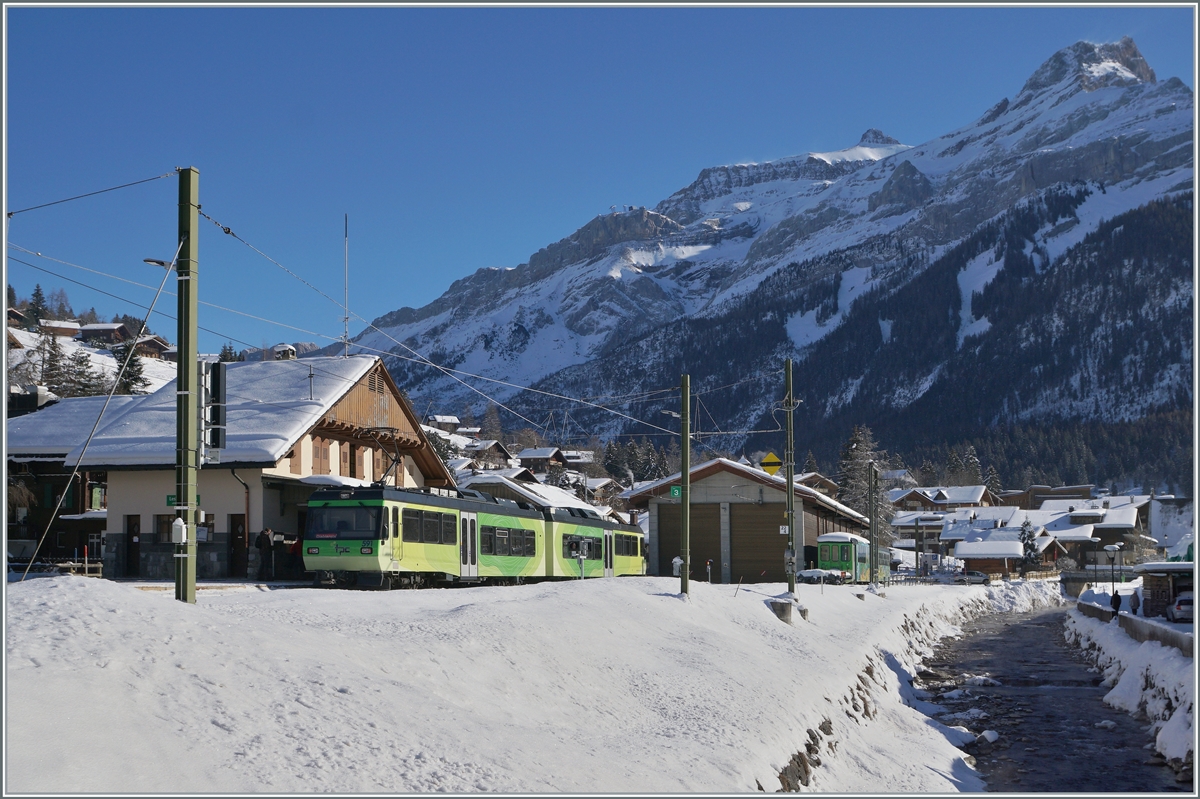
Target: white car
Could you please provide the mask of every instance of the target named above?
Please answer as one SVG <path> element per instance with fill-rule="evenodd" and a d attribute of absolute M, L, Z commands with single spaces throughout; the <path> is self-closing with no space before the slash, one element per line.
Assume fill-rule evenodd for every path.
<path fill-rule="evenodd" d="M 1180 621 L 1193 622 L 1193 592 L 1189 591 L 1185 591 L 1177 595 L 1173 602 L 1168 605 L 1165 611 L 1166 618 L 1170 621 Z"/>
<path fill-rule="evenodd" d="M 966 584 L 990 584 L 990 578 L 984 573 L 976 571 L 965 571 L 957 575 L 954 578 L 955 583 Z"/>

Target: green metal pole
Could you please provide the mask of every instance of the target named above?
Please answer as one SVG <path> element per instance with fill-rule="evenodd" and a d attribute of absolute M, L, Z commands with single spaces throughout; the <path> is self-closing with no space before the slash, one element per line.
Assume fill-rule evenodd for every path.
<path fill-rule="evenodd" d="M 690 384 L 689 375 L 683 373 L 681 381 L 681 421 L 682 435 L 681 458 L 681 544 L 683 563 L 681 571 L 681 594 L 689 594 L 690 548 L 690 419 L 689 415 L 690 401 Z"/>
<path fill-rule="evenodd" d="M 199 467 L 199 430 L 198 321 L 198 171 L 193 166 L 179 171 L 179 197 L 178 230 L 181 245 L 176 265 L 178 284 L 177 329 L 177 359 L 176 516 L 186 524 L 186 543 L 175 546 L 175 592 L 177 600 L 194 604 L 196 600 L 196 558 L 197 486 Z"/>
<path fill-rule="evenodd" d="M 788 531 L 788 549 L 792 554 L 794 564 L 802 557 L 802 552 L 797 552 L 795 533 L 794 484 L 794 449 L 793 418 L 794 404 L 793 400 L 792 359 L 786 359 L 785 377 L 786 443 L 784 460 L 786 493 L 786 511 Z M 794 595 L 796 583 L 795 565 L 789 567 L 785 566 L 789 593 Z"/>
<path fill-rule="evenodd" d="M 876 564 L 877 559 L 876 518 L 875 498 L 876 490 L 876 474 L 875 463 L 872 461 L 867 464 L 869 469 L 868 490 L 869 541 L 869 556 L 868 581 L 872 586 L 875 582 L 877 569 Z"/>

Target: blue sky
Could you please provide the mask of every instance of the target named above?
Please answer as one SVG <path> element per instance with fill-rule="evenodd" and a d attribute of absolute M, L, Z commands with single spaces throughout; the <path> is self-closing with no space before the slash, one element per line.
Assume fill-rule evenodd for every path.
<path fill-rule="evenodd" d="M 199 168 L 202 211 L 327 295 L 323 296 L 203 218 L 200 236 L 200 299 L 271 321 L 265 322 L 202 306 L 201 350 L 214 353 L 228 339 L 240 348 L 289 341 L 328 343 L 343 332 L 344 214 L 349 214 L 350 312 L 368 320 L 403 306 L 421 307 L 443 293 L 453 281 L 486 266 L 515 266 L 615 205 L 654 206 L 711 166 L 848 147 L 871 126 L 914 146 L 972 121 L 1001 98 L 1014 96 L 1031 73 L 1054 52 L 1079 40 L 1112 41 L 1131 35 L 1160 80 L 1177 76 L 1194 89 L 1195 18 L 1192 7 L 736 8 L 128 8 L 6 7 L 6 211 L 11 211 L 170 172 L 176 165 Z M 176 179 L 172 177 L 11 217 L 5 242 L 42 253 L 42 258 L 7 249 L 7 281 L 24 297 L 38 284 L 66 289 L 76 311 L 140 314 L 154 291 L 50 261 L 56 259 L 154 287 L 163 275 L 142 258 L 171 258 L 176 240 Z M 150 327 L 175 341 L 174 322 L 155 314 Z M 16 257 L 113 295 L 109 296 L 12 260 Z M 156 307 L 174 315 L 174 298 L 164 297 Z"/>

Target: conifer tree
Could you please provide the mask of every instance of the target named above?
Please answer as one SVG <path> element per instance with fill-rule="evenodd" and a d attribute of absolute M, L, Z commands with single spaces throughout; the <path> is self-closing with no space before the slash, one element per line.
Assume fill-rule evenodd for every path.
<path fill-rule="evenodd" d="M 963 464 L 963 485 L 980 485 L 983 481 L 981 464 L 973 445 L 969 445 L 964 453 Z"/>
<path fill-rule="evenodd" d="M 68 397 L 93 396 L 105 393 L 106 389 L 104 377 L 99 371 L 94 368 L 91 359 L 86 351 L 78 347 L 66 361 L 62 391 L 54 391 L 61 396 Z"/>
<path fill-rule="evenodd" d="M 820 471 L 819 466 L 813 452 L 809 450 L 801 472 L 802 473 L 812 473 Z"/>
<path fill-rule="evenodd" d="M 26 313 L 25 328 L 31 331 L 36 330 L 40 319 L 48 317 L 48 312 L 46 299 L 40 284 L 36 284 L 34 291 L 25 312 Z"/>
<path fill-rule="evenodd" d="M 145 376 L 141 358 L 135 354 L 129 361 L 128 365 L 118 381 L 115 393 L 128 395 L 145 393 L 150 383 Z M 116 362 L 116 367 L 119 372 L 133 346 L 133 342 L 126 342 L 113 347 L 112 351 Z"/>
<path fill-rule="evenodd" d="M 877 481 L 877 489 L 873 497 L 869 489 L 869 471 L 872 461 L 881 472 L 887 468 L 887 454 L 879 449 L 869 428 L 864 425 L 856 425 L 852 430 L 851 436 L 842 447 L 838 465 L 839 501 L 865 515 L 870 515 L 870 509 L 874 510 L 875 516 L 879 521 L 878 529 L 883 535 L 884 540 L 890 539 L 890 521 L 895 510 L 888 500 L 881 481 Z"/>
<path fill-rule="evenodd" d="M 16 308 L 18 303 L 17 296 L 15 290 L 11 284 L 7 284 L 7 308 Z"/>
<path fill-rule="evenodd" d="M 238 355 L 231 342 L 227 341 L 222 347 L 219 353 L 219 362 L 235 362 L 239 360 Z"/>
<path fill-rule="evenodd" d="M 63 389 L 66 375 L 66 357 L 58 337 L 52 334 L 44 334 L 39 336 L 39 341 L 30 356 L 34 369 L 33 373 L 38 384 L 45 386 L 56 394 Z"/>
<path fill-rule="evenodd" d="M 931 487 L 937 485 L 939 482 L 938 470 L 930 460 L 926 459 L 923 463 L 918 473 L 918 479 L 922 487 Z"/>
<path fill-rule="evenodd" d="M 498 407 L 495 403 L 489 403 L 484 415 L 481 427 L 481 437 L 484 439 L 501 440 L 503 436 L 503 430 L 499 414 Z"/>
<path fill-rule="evenodd" d="M 944 479 L 947 486 L 956 486 L 963 485 L 964 464 L 962 459 L 957 450 L 952 448 L 947 456 Z"/>
<path fill-rule="evenodd" d="M 1003 488 L 1002 482 L 1000 478 L 999 474 L 993 465 L 989 465 L 986 475 L 984 477 L 984 485 L 992 492 L 998 494 Z"/>

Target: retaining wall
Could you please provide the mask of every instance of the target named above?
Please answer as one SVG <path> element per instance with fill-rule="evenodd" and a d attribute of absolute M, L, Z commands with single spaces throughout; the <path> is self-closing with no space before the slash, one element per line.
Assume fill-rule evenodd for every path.
<path fill-rule="evenodd" d="M 1119 626 L 1132 638 L 1137 641 L 1142 642 L 1150 640 L 1157 641 L 1167 646 L 1173 646 L 1189 657 L 1194 657 L 1194 635 L 1123 612 L 1119 614 Z"/>

